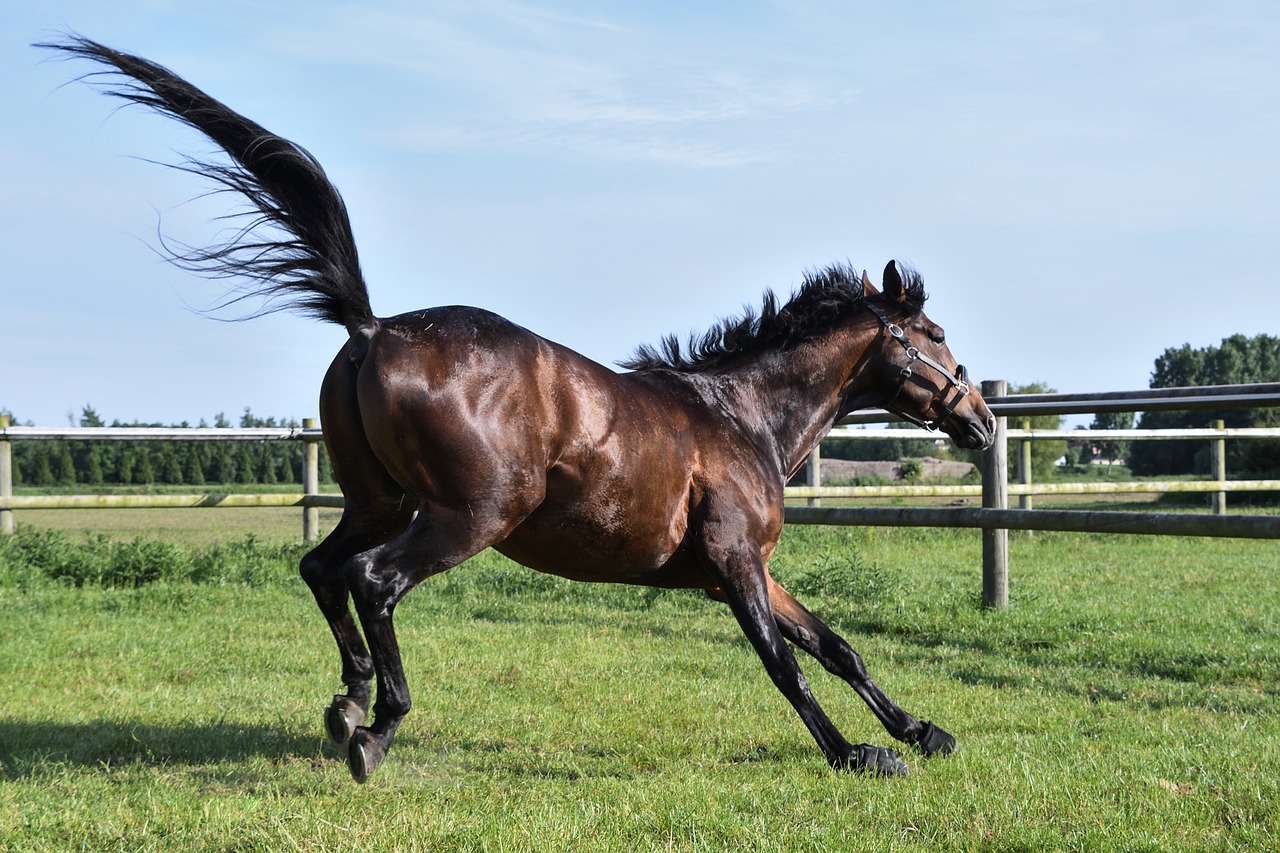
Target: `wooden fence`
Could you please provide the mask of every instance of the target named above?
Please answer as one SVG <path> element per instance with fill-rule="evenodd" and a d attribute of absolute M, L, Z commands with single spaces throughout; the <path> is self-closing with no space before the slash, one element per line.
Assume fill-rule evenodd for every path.
<path fill-rule="evenodd" d="M 983 536 L 983 605 L 1002 609 L 1008 602 L 1008 530 L 1016 529 L 1262 538 L 1280 538 L 1280 516 L 1226 516 L 1226 493 L 1233 491 L 1280 491 L 1280 480 L 1227 481 L 1222 450 L 1225 440 L 1280 437 L 1280 429 L 1212 429 L 1185 430 L 1062 430 L 1008 429 L 1008 419 L 1043 414 L 1073 414 L 1122 411 L 1193 410 L 1280 406 L 1280 383 L 1079 394 L 1008 395 L 1005 381 L 983 382 L 982 392 L 998 421 L 996 441 L 982 456 L 982 485 L 917 485 L 820 487 L 817 475 L 820 460 L 816 452 L 810 466 L 811 484 L 786 489 L 787 499 L 808 499 L 810 506 L 787 506 L 786 521 L 796 524 L 956 527 L 980 528 Z M 308 542 L 319 537 L 318 507 L 342 507 L 342 495 L 321 495 L 318 488 L 318 443 L 323 439 L 314 419 L 307 419 L 302 429 L 48 428 L 10 426 L 6 416 L 0 416 L 0 533 L 13 533 L 15 511 L 27 509 L 200 507 L 300 507 L 303 511 L 303 536 Z M 260 441 L 297 440 L 306 442 L 302 494 L 115 495 L 14 496 L 10 442 L 17 440 L 217 440 Z M 1031 441 L 1047 439 L 1104 440 L 1202 439 L 1212 443 L 1214 478 L 1209 480 L 1054 484 L 1032 482 L 1028 450 Z M 1190 514 L 1032 510 L 1031 496 L 1038 494 L 1089 494 L 1106 492 L 1206 492 L 1213 496 L 1214 515 Z M 981 507 L 825 507 L 817 505 L 823 498 L 856 498 L 889 496 L 982 497 Z M 848 430 L 848 424 L 889 423 L 893 417 L 879 410 L 850 415 L 832 434 L 850 438 L 936 437 L 916 429 Z M 1008 483 L 1009 440 L 1017 442 L 1017 483 Z M 1020 499 L 1020 509 L 1007 506 L 1010 494 Z"/>
<path fill-rule="evenodd" d="M 1008 395 L 1005 380 L 983 381 L 982 392 L 998 422 L 995 443 L 984 452 L 981 467 L 982 486 L 818 487 L 815 465 L 810 465 L 811 485 L 787 489 L 788 498 L 880 497 L 890 495 L 981 496 L 982 508 L 907 508 L 788 506 L 787 523 L 879 526 L 980 527 L 983 537 L 983 605 L 1003 609 L 1008 603 L 1008 529 L 1016 529 L 1262 538 L 1280 538 L 1280 516 L 1225 516 L 1226 492 L 1240 490 L 1280 491 L 1280 480 L 1227 481 L 1221 444 L 1228 438 L 1280 437 L 1280 430 L 1263 429 L 1161 430 L 1008 430 L 1009 418 L 1047 414 L 1080 414 L 1104 412 L 1280 407 L 1280 383 L 1159 389 L 1083 394 Z M 1008 485 L 1008 442 L 1012 438 L 1022 443 L 1020 449 L 1037 439 L 1106 440 L 1116 438 L 1131 439 L 1202 438 L 1212 441 L 1214 480 L 1131 484 L 1032 484 L 1028 454 L 1020 453 L 1019 483 Z M 1024 497 L 1039 493 L 1095 493 L 1104 491 L 1200 491 L 1215 494 L 1214 515 L 1033 510 L 1028 500 L 1019 510 L 1008 508 L 1009 493 Z M 925 437 L 919 430 L 850 431 L 840 435 L 879 437 Z M 887 423 L 893 420 L 886 412 L 856 412 L 841 424 Z"/>
<path fill-rule="evenodd" d="M 26 509 L 290 507 L 303 509 L 303 539 L 310 542 L 319 538 L 318 508 L 343 506 L 342 495 L 319 494 L 319 444 L 324 438 L 315 419 L 304 419 L 302 428 L 142 428 L 86 427 L 51 428 L 10 426 L 8 416 L 0 415 L 0 534 L 14 533 L 14 511 Z M 110 440 L 251 441 L 302 441 L 306 443 L 303 458 L 302 493 L 280 494 L 116 495 L 14 496 L 11 443 L 16 440 Z"/>

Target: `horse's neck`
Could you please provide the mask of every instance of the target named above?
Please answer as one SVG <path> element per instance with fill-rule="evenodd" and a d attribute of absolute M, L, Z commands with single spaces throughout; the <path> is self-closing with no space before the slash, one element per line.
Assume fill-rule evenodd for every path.
<path fill-rule="evenodd" d="M 861 352 L 833 354 L 816 345 L 804 345 L 786 353 L 772 353 L 757 362 L 723 373 L 725 393 L 733 396 L 732 409 L 740 418 L 744 426 L 775 452 L 780 474 L 788 478 L 801 466 L 851 400 L 859 408 L 873 404 L 873 390 L 861 376 L 866 365 Z"/>

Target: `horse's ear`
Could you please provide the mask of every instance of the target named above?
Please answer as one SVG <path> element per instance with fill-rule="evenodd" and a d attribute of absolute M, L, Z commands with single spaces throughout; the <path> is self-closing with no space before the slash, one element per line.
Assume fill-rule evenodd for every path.
<path fill-rule="evenodd" d="M 891 260 L 885 267 L 882 281 L 884 293 L 888 300 L 898 302 L 904 301 L 905 295 L 904 286 L 895 261 Z"/>
<path fill-rule="evenodd" d="M 862 279 L 861 283 L 864 296 L 876 296 L 879 292 L 872 283 L 866 270 L 863 270 Z"/>

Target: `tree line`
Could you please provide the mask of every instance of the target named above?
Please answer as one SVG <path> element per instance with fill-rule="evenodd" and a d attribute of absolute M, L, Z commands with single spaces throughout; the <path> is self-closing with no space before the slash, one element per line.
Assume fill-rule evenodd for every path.
<path fill-rule="evenodd" d="M 206 485 L 268 485 L 302 483 L 305 447 L 302 441 L 210 441 L 148 440 L 144 441 L 34 440 L 11 442 L 14 483 L 40 487 L 85 485 L 98 486 Z M 257 417 L 247 407 L 236 425 L 219 412 L 211 424 L 202 419 L 196 427 L 301 428 L 297 420 Z M 167 425 L 114 421 L 109 424 L 90 406 L 84 406 L 77 423 L 82 427 L 162 427 Z M 335 482 L 324 444 L 319 445 L 319 476 L 321 484 Z M 169 426 L 188 429 L 192 424 L 185 422 Z M 19 423 L 11 414 L 11 423 Z"/>

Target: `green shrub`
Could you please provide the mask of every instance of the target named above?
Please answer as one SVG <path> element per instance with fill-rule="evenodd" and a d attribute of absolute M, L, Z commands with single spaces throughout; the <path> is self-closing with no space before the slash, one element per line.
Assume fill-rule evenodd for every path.
<path fill-rule="evenodd" d="M 113 540 L 100 534 L 78 541 L 59 531 L 22 526 L 11 536 L 0 537 L 0 585 L 23 587 L 41 583 L 107 587 L 138 587 L 157 582 L 237 583 L 260 584 L 296 578 L 296 566 L 306 546 L 275 546 L 262 544 L 251 536 L 239 542 L 200 547 L 189 547 L 154 539 Z"/>

